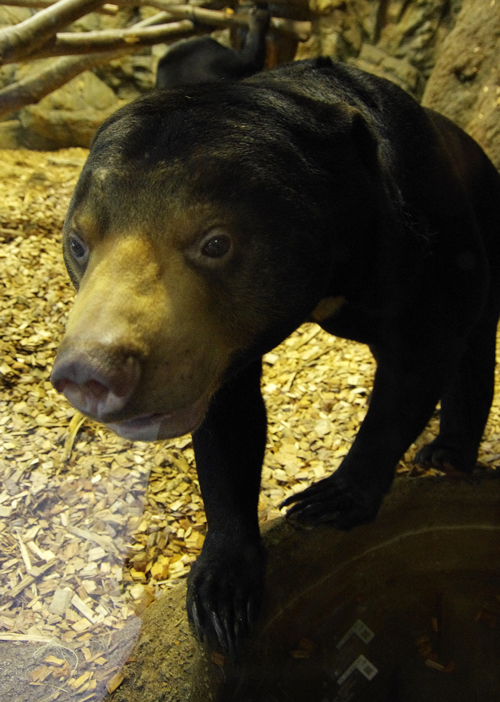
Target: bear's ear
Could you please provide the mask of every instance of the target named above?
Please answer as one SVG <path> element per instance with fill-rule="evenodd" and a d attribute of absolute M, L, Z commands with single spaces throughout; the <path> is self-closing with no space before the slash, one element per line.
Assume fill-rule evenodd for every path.
<path fill-rule="evenodd" d="M 403 208 L 403 198 L 396 180 L 396 164 L 391 145 L 386 139 L 377 136 L 374 130 L 360 111 L 349 106 L 347 109 L 350 117 L 350 132 L 351 140 L 357 151 L 370 177 L 382 188 L 393 207 L 399 209 Z"/>
<path fill-rule="evenodd" d="M 347 107 L 350 119 L 350 136 L 365 166 L 372 177 L 376 177 L 380 175 L 382 165 L 380 162 L 380 155 L 381 145 L 379 140 L 368 124 L 365 118 L 359 110 L 355 108 Z"/>

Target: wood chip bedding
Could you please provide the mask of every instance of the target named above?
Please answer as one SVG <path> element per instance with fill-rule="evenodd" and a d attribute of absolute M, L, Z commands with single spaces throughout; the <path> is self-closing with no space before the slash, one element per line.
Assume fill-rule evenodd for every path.
<path fill-rule="evenodd" d="M 0 151 L 0 266 L 1 272 L 0 337 L 0 643 L 30 643 L 45 647 L 28 671 L 31 699 L 96 700 L 118 683 L 119 668 L 113 655 L 114 636 L 140 614 L 160 592 L 186 576 L 203 543 L 206 525 L 190 436 L 159 444 L 129 443 L 75 412 L 49 383 L 50 370 L 74 294 L 64 268 L 61 250 L 61 229 L 69 199 L 87 152 L 81 148 L 58 152 Z M 269 413 L 269 435 L 259 508 L 262 522 L 280 516 L 279 505 L 285 497 L 332 472 L 346 454 L 366 411 L 375 365 L 367 347 L 327 335 L 317 325 L 307 324 L 264 358 L 263 392 Z M 500 458 L 500 395 L 496 394 L 479 460 L 493 467 Z M 411 465 L 414 446 L 399 464 L 398 473 L 411 477 L 433 474 Z M 436 415 L 418 444 L 431 439 L 436 429 Z"/>

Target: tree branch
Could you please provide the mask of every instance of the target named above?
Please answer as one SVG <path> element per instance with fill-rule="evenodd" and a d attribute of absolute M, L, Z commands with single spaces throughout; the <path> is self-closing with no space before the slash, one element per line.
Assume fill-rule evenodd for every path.
<path fill-rule="evenodd" d="M 35 53 L 34 58 L 41 58 L 82 54 L 106 51 L 114 51 L 121 48 L 132 46 L 132 50 L 146 46 L 149 46 L 196 33 L 196 26 L 189 20 L 183 20 L 164 24 L 141 28 L 132 27 L 125 29 L 115 29 L 75 33 L 60 33 Z"/>
<path fill-rule="evenodd" d="M 61 29 L 87 13 L 94 10 L 103 4 L 103 0 L 60 0 L 52 6 L 42 10 L 26 20 L 13 26 L 0 29 L 0 65 L 8 61 L 12 62 L 20 60 L 31 54 Z"/>
<path fill-rule="evenodd" d="M 24 58 L 42 58 L 93 53 L 104 51 L 112 51 L 132 45 L 139 48 L 165 42 L 195 33 L 198 25 L 212 26 L 248 26 L 249 15 L 238 15 L 224 11 L 217 11 L 183 5 L 171 6 L 164 0 L 147 0 L 148 4 L 153 4 L 158 7 L 169 9 L 155 16 L 155 23 L 160 17 L 164 22 L 167 17 L 181 21 L 151 25 L 153 20 L 145 20 L 128 28 L 103 30 L 99 31 L 58 33 L 36 51 Z M 311 27 L 310 22 L 298 22 L 281 18 L 271 18 L 271 25 L 275 30 L 293 35 L 304 42 L 310 35 Z M 18 57 L 14 56 L 5 58 L 4 63 L 11 63 L 16 61 Z"/>
<path fill-rule="evenodd" d="M 121 47 L 103 52 L 89 54 L 84 57 L 75 56 L 60 58 L 34 75 L 30 75 L 0 90 L 0 118 L 14 112 L 27 105 L 35 103 L 50 93 L 59 88 L 81 73 L 133 52 L 143 44 L 122 42 Z M 187 33 L 192 34 L 196 29 L 191 21 L 185 20 L 169 24 L 169 39 L 176 38 Z M 138 23 L 129 29 L 139 28 L 153 18 Z M 174 28 L 178 29 L 174 33 Z"/>
<path fill-rule="evenodd" d="M 106 14 L 116 15 L 120 5 L 125 7 L 135 5 L 155 7 L 169 13 L 164 17 L 164 21 L 175 19 L 189 19 L 200 24 L 209 25 L 217 27 L 234 26 L 246 27 L 248 23 L 248 14 L 236 14 L 232 12 L 212 10 L 194 5 L 172 4 L 165 0 L 119 0 L 117 5 L 108 3 L 104 4 L 101 8 L 95 11 Z M 305 41 L 311 36 L 311 22 L 292 20 L 273 16 L 270 27 L 277 31 L 294 35 L 301 41 Z M 0 5 L 7 5 L 36 8 L 53 6 L 56 0 L 0 0 Z"/>
<path fill-rule="evenodd" d="M 27 76 L 19 81 L 0 90 L 0 117 L 16 111 L 25 106 L 37 102 L 48 94 L 60 87 L 81 73 L 111 60 L 133 52 L 136 47 L 130 46 L 119 51 L 88 55 L 83 58 L 79 57 L 71 57 L 59 59 L 50 65 L 34 75 Z"/>
<path fill-rule="evenodd" d="M 155 6 L 162 11 L 128 28 L 78 33 L 67 32 L 56 34 L 57 30 L 88 12 L 97 10 L 102 4 L 102 0 L 59 0 L 54 4 L 15 26 L 0 30 L 0 58 L 7 63 L 17 61 L 21 58 L 28 60 L 51 56 L 64 56 L 38 72 L 0 90 L 0 117 L 14 112 L 27 105 L 35 103 L 83 72 L 133 52 L 142 47 L 164 42 L 169 42 L 180 37 L 204 32 L 200 25 L 205 25 L 208 32 L 212 26 L 248 26 L 249 16 L 183 5 L 170 5 L 167 0 L 134 0 L 137 4 Z M 298 22 L 281 18 L 272 18 L 271 25 L 275 31 L 290 33 L 303 42 L 310 36 L 311 22 Z M 13 0 L 17 2 L 49 2 L 49 0 Z M 133 0 L 120 0 L 120 4 L 127 4 Z M 178 20 L 166 24 L 169 18 Z M 0 0 L 0 5 L 8 3 Z"/>
<path fill-rule="evenodd" d="M 135 24 L 135 28 L 147 27 L 155 25 L 163 24 L 167 22 L 171 19 L 171 15 L 166 12 L 162 11 L 152 16 L 147 18 Z"/>
<path fill-rule="evenodd" d="M 0 0 L 0 6 L 11 6 L 35 9 L 41 9 L 53 6 L 57 0 Z M 95 10 L 97 13 L 116 16 L 119 10 L 118 5 L 107 3 L 105 3 L 102 7 Z"/>
<path fill-rule="evenodd" d="M 190 5 L 170 5 L 167 0 L 142 0 L 141 5 L 149 5 L 168 12 L 173 17 L 180 19 L 190 19 L 194 22 L 219 27 L 233 26 L 248 27 L 249 15 L 230 12 L 213 10 L 197 7 Z M 301 41 L 305 41 L 311 36 L 311 23 L 307 21 L 298 21 L 277 17 L 272 17 L 270 24 L 271 29 L 296 36 Z"/>

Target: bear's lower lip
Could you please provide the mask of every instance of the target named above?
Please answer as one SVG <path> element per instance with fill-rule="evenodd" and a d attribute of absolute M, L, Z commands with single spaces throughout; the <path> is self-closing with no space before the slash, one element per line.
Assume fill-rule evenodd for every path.
<path fill-rule="evenodd" d="M 106 424 L 107 427 L 123 438 L 134 441 L 150 441 L 163 440 L 178 437 L 196 430 L 201 423 L 205 415 L 209 399 L 203 398 L 187 408 L 167 413 L 155 413 L 143 415 L 119 422 Z"/>

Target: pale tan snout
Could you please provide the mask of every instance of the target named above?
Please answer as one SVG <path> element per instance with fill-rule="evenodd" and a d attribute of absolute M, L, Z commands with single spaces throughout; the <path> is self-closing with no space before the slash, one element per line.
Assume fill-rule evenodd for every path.
<path fill-rule="evenodd" d="M 139 237 L 130 236 L 107 245 L 103 245 L 95 252 L 83 279 L 75 304 L 70 314 L 65 335 L 55 362 L 51 377 L 54 387 L 65 396 L 72 405 L 82 412 L 104 422 L 124 411 L 139 385 L 143 366 L 151 352 L 152 338 L 158 333 L 161 315 L 166 316 L 164 292 L 160 283 L 159 271 L 148 242 Z"/>
<path fill-rule="evenodd" d="M 176 436 L 195 430 L 202 420 L 212 394 L 216 390 L 229 357 L 228 349 L 217 343 L 217 334 L 209 312 L 203 286 L 183 265 L 182 257 L 170 252 L 170 257 L 161 256 L 145 236 L 127 235 L 104 241 L 94 250 L 81 284 L 51 376 L 52 384 L 75 408 L 97 420 L 110 425 L 112 429 L 125 438 L 146 440 Z"/>

